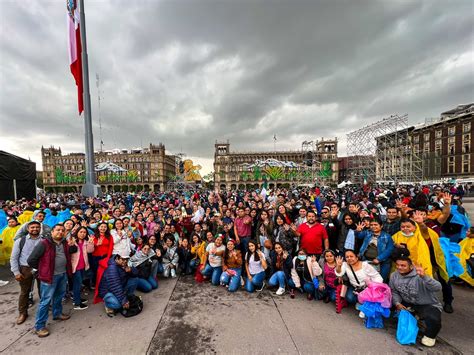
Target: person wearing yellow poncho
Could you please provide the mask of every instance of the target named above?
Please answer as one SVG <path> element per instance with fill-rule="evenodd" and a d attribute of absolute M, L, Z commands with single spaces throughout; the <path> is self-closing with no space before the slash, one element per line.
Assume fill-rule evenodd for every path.
<path fill-rule="evenodd" d="M 8 222 L 8 226 L 3 230 L 0 236 L 0 240 L 3 242 L 0 245 L 0 265 L 5 265 L 9 261 L 13 246 L 14 242 L 14 237 L 17 231 L 20 227 L 20 225 L 15 218 L 9 218 Z"/>
<path fill-rule="evenodd" d="M 429 249 L 421 233 L 420 229 L 415 221 L 408 219 L 402 219 L 400 226 L 401 230 L 392 236 L 395 248 L 402 248 L 404 247 L 408 249 L 410 253 L 410 258 L 414 265 L 423 267 L 425 274 L 433 278 L 433 267 L 431 262 Z"/>
<path fill-rule="evenodd" d="M 457 255 L 460 259 L 461 264 L 465 270 L 465 271 L 462 275 L 458 276 L 467 283 L 472 286 L 474 286 L 474 279 L 469 273 L 467 268 L 467 264 L 466 260 L 470 258 L 472 253 L 474 255 L 474 227 L 471 227 L 468 231 L 467 236 L 459 244 L 461 247 L 461 252 Z"/>
<path fill-rule="evenodd" d="M 30 208 L 32 207 L 27 207 L 18 217 L 18 221 L 20 224 L 24 224 L 32 220 L 34 212 L 34 209 Z"/>

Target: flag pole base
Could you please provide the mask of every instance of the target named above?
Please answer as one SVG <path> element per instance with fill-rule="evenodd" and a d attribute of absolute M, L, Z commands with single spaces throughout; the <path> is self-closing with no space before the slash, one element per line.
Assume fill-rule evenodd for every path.
<path fill-rule="evenodd" d="M 83 196 L 88 197 L 100 197 L 102 196 L 102 192 L 100 186 L 101 185 L 96 185 L 88 183 L 87 183 L 83 185 L 82 188 L 81 192 Z"/>

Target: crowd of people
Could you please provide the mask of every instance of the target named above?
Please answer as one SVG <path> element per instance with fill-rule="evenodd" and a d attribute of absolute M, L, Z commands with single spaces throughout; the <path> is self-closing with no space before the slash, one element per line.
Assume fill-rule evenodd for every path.
<path fill-rule="evenodd" d="M 0 264 L 8 262 L 20 288 L 17 324 L 22 324 L 28 318 L 28 309 L 34 302 L 33 292 L 36 284 L 39 296 L 35 325 L 36 334 L 41 338 L 50 334 L 46 326 L 50 307 L 54 319 L 66 321 L 70 316 L 62 312 L 63 298 L 71 298 L 77 311 L 88 309 L 85 292 L 94 292 L 94 303 L 104 302 L 106 314 L 113 316 L 119 312 L 127 316 L 138 314 L 141 302 L 135 295 L 137 290 L 147 294 L 158 288 L 159 278 L 175 278 L 181 275 L 193 275 L 197 282 L 209 281 L 214 286 L 227 288 L 228 292 L 258 292 L 267 287 L 278 296 L 302 297 L 327 303 L 335 302 L 337 311 L 348 305 L 354 305 L 361 318 L 366 318 L 360 296 L 369 285 L 384 285 L 390 292 L 393 311 L 408 310 L 423 319 L 426 326 L 421 342 L 424 346 L 434 346 L 441 327 L 442 312 L 453 313 L 453 282 L 474 286 L 472 270 L 474 232 L 462 204 L 463 190 L 454 186 L 438 186 L 317 188 L 274 189 L 269 191 L 176 191 L 161 193 L 111 193 L 99 198 L 85 198 L 76 194 L 46 194 L 33 201 L 4 201 L 0 213 Z M 442 294 L 442 302 L 437 298 L 440 290 Z"/>

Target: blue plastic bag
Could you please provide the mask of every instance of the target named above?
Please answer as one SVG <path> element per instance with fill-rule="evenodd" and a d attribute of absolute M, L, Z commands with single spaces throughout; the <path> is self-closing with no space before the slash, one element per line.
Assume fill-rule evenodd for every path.
<path fill-rule="evenodd" d="M 396 338 L 400 344 L 405 345 L 416 344 L 416 340 L 419 328 L 416 319 L 409 311 L 405 310 L 401 310 L 398 319 Z"/>
<path fill-rule="evenodd" d="M 312 281 L 313 281 L 313 284 L 315 288 L 315 290 L 318 290 L 319 285 L 319 281 L 317 277 L 314 277 Z"/>

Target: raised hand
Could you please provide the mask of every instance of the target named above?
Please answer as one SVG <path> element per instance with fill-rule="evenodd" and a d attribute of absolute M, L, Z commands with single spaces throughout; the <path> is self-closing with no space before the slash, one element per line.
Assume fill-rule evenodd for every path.
<path fill-rule="evenodd" d="M 336 265 L 340 267 L 343 265 L 343 260 L 342 256 L 337 256 L 336 259 Z"/>
<path fill-rule="evenodd" d="M 415 265 L 415 269 L 417 273 L 420 277 L 424 277 L 425 275 L 425 271 L 423 267 L 419 265 Z"/>
<path fill-rule="evenodd" d="M 356 231 L 361 232 L 363 230 L 364 226 L 365 225 L 361 222 L 360 222 L 356 224 Z"/>
<path fill-rule="evenodd" d="M 445 192 L 443 195 L 443 200 L 445 204 L 451 204 L 452 200 L 452 196 L 449 192 Z"/>
<path fill-rule="evenodd" d="M 424 217 L 423 212 L 419 211 L 414 211 L 413 216 L 414 217 L 412 217 L 415 222 L 419 224 L 423 224 L 424 222 Z"/>

